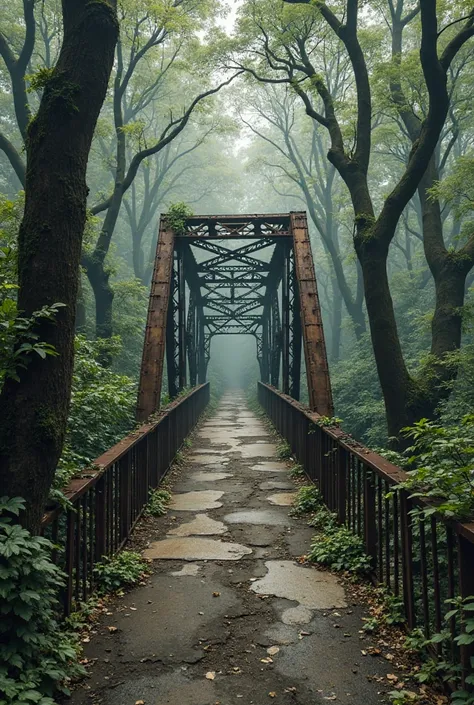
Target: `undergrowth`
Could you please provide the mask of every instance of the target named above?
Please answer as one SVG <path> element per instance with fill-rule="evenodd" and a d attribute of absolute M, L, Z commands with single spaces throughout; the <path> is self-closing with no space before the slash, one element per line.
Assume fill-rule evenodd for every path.
<path fill-rule="evenodd" d="M 68 695 L 68 685 L 72 678 L 84 675 L 85 670 L 77 663 L 78 647 L 77 639 L 61 629 L 57 619 L 60 608 L 57 596 L 64 583 L 64 576 L 51 561 L 52 544 L 44 538 L 32 535 L 12 519 L 24 510 L 24 501 L 20 498 L 8 499 L 4 496 L 0 501 L 0 615 L 0 705 L 54 705 L 54 696 L 59 691 Z"/>
<path fill-rule="evenodd" d="M 159 517 L 165 515 L 167 512 L 167 507 L 171 499 L 171 494 L 166 490 L 157 488 L 150 490 L 148 503 L 145 508 L 144 515 L 147 516 Z"/>
<path fill-rule="evenodd" d="M 94 573 L 97 583 L 97 590 L 99 594 L 114 592 L 123 588 L 129 588 L 137 584 L 145 578 L 149 573 L 149 565 L 142 557 L 139 553 L 125 550 L 111 557 L 103 557 L 102 562 L 97 564 L 94 569 Z"/>

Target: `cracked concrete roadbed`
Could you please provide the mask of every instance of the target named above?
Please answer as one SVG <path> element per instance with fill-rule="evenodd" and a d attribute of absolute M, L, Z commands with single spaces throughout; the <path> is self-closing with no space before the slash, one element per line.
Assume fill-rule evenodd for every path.
<path fill-rule="evenodd" d="M 88 677 L 72 695 L 72 704 L 134 705 L 139 700 L 148 705 L 263 705 L 272 701 L 284 705 L 318 705 L 332 700 L 343 705 L 375 705 L 382 702 L 381 684 L 373 679 L 392 670 L 384 659 L 362 656 L 368 640 L 361 641 L 361 607 L 349 604 L 336 576 L 294 560 L 308 551 L 311 532 L 303 520 L 288 517 L 289 492 L 269 494 L 269 490 L 288 490 L 292 487 L 285 464 L 278 460 L 274 438 L 246 406 L 243 393 L 234 391 L 224 396 L 215 415 L 200 426 L 180 479 L 174 487 L 174 499 L 167 516 L 152 522 L 153 532 L 144 553 L 153 559 L 154 573 L 147 584 L 114 601 L 84 651 L 92 664 Z"/>

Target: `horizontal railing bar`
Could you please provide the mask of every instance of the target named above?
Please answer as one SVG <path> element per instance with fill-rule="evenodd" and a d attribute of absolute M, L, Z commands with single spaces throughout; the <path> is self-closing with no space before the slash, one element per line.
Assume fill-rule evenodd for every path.
<path fill-rule="evenodd" d="M 171 402 L 163 409 L 158 411 L 159 418 L 151 423 L 144 424 L 116 444 L 91 463 L 91 467 L 82 471 L 78 477 L 73 478 L 62 491 L 67 500 L 73 504 L 95 485 L 108 469 L 122 458 L 145 437 L 157 429 L 175 409 L 187 402 L 204 387 L 209 383 L 197 386 L 181 397 Z M 59 506 L 45 513 L 42 520 L 42 528 L 46 527 L 63 512 L 63 508 Z"/>
<path fill-rule="evenodd" d="M 407 472 L 361 444 L 353 439 L 349 435 L 338 428 L 321 425 L 322 416 L 316 412 L 312 411 L 299 402 L 267 383 L 257 382 L 260 386 L 268 390 L 304 415 L 309 421 L 320 428 L 323 433 L 338 443 L 340 447 L 347 451 L 388 482 L 393 485 L 406 481 L 409 477 Z M 457 534 L 462 536 L 474 544 L 474 522 L 462 522 L 447 519 L 436 513 L 437 518 L 441 519 L 445 524 L 455 530 Z M 424 508 L 436 506 L 420 497 L 411 498 L 412 503 Z"/>

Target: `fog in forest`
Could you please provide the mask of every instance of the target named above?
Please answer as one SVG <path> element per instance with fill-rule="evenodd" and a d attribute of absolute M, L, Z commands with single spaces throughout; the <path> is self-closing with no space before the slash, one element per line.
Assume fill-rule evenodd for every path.
<path fill-rule="evenodd" d="M 358 20 L 364 33 L 364 56 L 370 81 L 372 121 L 358 117 L 356 83 L 344 44 L 322 25 L 325 20 L 314 7 L 271 0 L 185 2 L 149 9 L 147 3 L 122 4 L 120 51 L 94 133 L 87 172 L 89 210 L 82 249 L 76 324 L 76 368 L 68 446 L 75 452 L 84 441 L 90 458 L 130 426 L 139 374 L 150 285 L 160 216 L 178 203 L 196 215 L 307 212 L 337 418 L 346 430 L 368 445 L 380 447 L 388 445 L 386 400 L 402 386 L 405 400 L 420 394 L 414 406 L 446 423 L 455 423 L 471 409 L 473 397 L 472 282 L 471 248 L 474 132 L 469 97 L 472 90 L 472 43 L 465 43 L 453 58 L 448 79 L 451 104 L 425 179 L 389 224 L 378 222 L 388 195 L 399 183 L 431 100 L 419 57 L 421 23 L 413 0 L 400 4 L 408 19 L 401 27 L 380 3 L 368 3 Z M 37 7 L 35 45 L 21 80 L 2 62 L 1 131 L 11 148 L 0 150 L 1 242 L 15 258 L 17 232 L 23 209 L 22 143 L 26 124 L 37 109 L 58 54 L 61 40 L 60 6 L 54 2 Z M 215 336 L 211 341 L 209 375 L 214 388 L 255 386 L 259 373 L 254 336 Z M 101 425 L 102 441 L 84 439 L 75 424 L 82 412 L 75 400 L 88 398 L 88 375 L 116 408 Z M 21 3 L 13 1 L 2 18 L 14 52 L 20 52 L 24 36 Z M 349 188 L 345 167 L 357 170 L 366 159 L 368 176 L 360 175 L 368 211 L 356 204 L 358 187 Z M 456 3 L 438 19 L 449 27 L 443 35 L 444 47 L 454 35 L 459 9 Z M 345 148 L 341 163 L 328 157 L 328 149 L 336 150 L 339 135 Z M 12 99 L 11 80 L 23 90 L 27 108 Z M 380 229 L 380 248 L 370 252 L 371 224 Z M 458 256 L 460 284 L 452 283 L 450 266 Z M 338 134 L 328 130 L 328 116 L 335 109 Z M 3 277 L 6 284 L 15 283 L 15 262 Z M 401 43 L 396 52 L 390 37 L 396 29 Z M 416 414 L 409 411 L 399 423 L 416 422 Z M 307 401 L 303 363 L 302 400 Z M 374 310 L 366 309 L 367 294 Z"/>

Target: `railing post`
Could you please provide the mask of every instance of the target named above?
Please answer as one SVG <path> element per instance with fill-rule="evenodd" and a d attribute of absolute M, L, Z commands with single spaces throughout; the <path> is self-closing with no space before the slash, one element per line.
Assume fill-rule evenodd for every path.
<path fill-rule="evenodd" d="M 474 544 L 459 534 L 458 551 L 459 583 L 460 589 L 460 593 L 463 598 L 474 596 Z M 460 653 L 461 657 L 462 675 L 464 688 L 466 687 L 465 680 L 468 675 L 472 672 L 471 660 L 474 656 L 474 643 L 467 645 L 462 645 Z M 464 631 L 464 624 L 460 626 Z M 469 613 L 470 618 L 473 613 Z"/>
<path fill-rule="evenodd" d="M 338 519 L 341 524 L 345 524 L 346 520 L 347 488 L 347 470 L 348 454 L 346 450 L 339 445 L 337 457 L 337 511 Z"/>
<path fill-rule="evenodd" d="M 377 540 L 376 517 L 376 498 L 375 489 L 372 472 L 364 468 L 364 540 L 366 553 L 371 557 L 373 569 L 376 569 L 377 559 Z"/>
<path fill-rule="evenodd" d="M 120 488 L 120 505 L 119 509 L 120 515 L 120 540 L 123 541 L 128 538 L 131 524 L 131 471 L 130 456 L 128 453 L 120 459 L 119 464 Z"/>
<path fill-rule="evenodd" d="M 403 585 L 404 601 L 408 627 L 412 629 L 416 626 L 416 620 L 414 598 L 413 563 L 413 542 L 411 517 L 409 511 L 409 503 L 407 491 L 400 490 L 400 519 L 401 539 L 402 561 Z"/>
<path fill-rule="evenodd" d="M 105 475 L 101 476 L 96 485 L 95 496 L 95 515 L 96 519 L 95 524 L 95 559 L 98 563 L 106 552 L 106 507 L 105 484 Z"/>
<path fill-rule="evenodd" d="M 64 594 L 64 614 L 67 618 L 71 612 L 73 597 L 73 581 L 75 549 L 75 528 L 76 514 L 73 509 L 68 509 L 66 515 L 66 546 L 65 561 L 66 583 Z"/>

